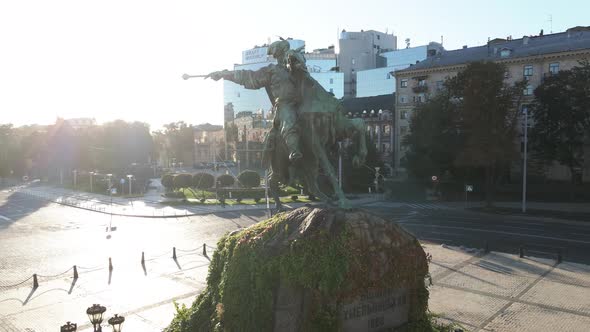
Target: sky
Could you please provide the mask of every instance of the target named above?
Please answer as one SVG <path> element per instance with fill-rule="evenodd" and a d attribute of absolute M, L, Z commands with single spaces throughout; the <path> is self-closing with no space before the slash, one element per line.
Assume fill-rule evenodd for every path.
<path fill-rule="evenodd" d="M 212 1 L 158 0 L 51 0 L 1 0 L 0 5 L 0 123 L 27 124 L 52 124 L 58 118 L 92 117 L 101 123 L 118 119 L 147 122 L 154 131 L 169 122 L 180 121 L 195 124 L 206 123 L 223 124 L 223 88 L 221 82 L 199 79 L 182 80 L 182 74 L 206 74 L 216 70 L 232 69 L 234 63 L 240 63 L 242 51 L 282 36 L 306 40 L 306 50 L 336 45 L 339 31 L 375 30 L 392 32 L 398 36 L 398 47 L 404 47 L 404 39 L 410 38 L 412 47 L 443 39 L 445 49 L 457 49 L 464 45 L 475 46 L 485 44 L 489 37 L 536 35 L 543 29 L 545 33 L 563 31 L 569 27 L 590 25 L 590 1 L 501 0 L 481 1 L 472 0 L 422 1 L 374 0 L 361 1 L 303 0 L 287 2 L 264 0 L 222 0 Z"/>

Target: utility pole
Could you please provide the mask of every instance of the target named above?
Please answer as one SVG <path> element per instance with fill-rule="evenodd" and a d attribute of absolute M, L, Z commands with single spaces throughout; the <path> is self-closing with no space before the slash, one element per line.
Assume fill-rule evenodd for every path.
<path fill-rule="evenodd" d="M 523 177 L 522 200 L 522 212 L 526 214 L 526 201 L 527 179 L 527 160 L 528 128 L 528 107 L 523 107 L 524 121 L 524 142 L 523 173 Z"/>

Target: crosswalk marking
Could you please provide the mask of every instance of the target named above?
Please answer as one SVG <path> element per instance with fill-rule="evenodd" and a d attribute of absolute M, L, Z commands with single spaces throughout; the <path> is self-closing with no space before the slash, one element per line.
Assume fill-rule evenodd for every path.
<path fill-rule="evenodd" d="M 413 204 L 404 204 L 407 206 L 416 209 L 451 209 L 453 208 L 440 204 L 425 203 L 423 204 L 415 203 Z"/>

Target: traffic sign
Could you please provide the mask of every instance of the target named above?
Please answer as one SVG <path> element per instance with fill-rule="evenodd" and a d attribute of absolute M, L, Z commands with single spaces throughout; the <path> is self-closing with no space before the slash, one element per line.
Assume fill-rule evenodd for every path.
<path fill-rule="evenodd" d="M 465 191 L 468 192 L 473 192 L 474 188 L 474 186 L 472 185 L 466 185 L 465 187 Z"/>

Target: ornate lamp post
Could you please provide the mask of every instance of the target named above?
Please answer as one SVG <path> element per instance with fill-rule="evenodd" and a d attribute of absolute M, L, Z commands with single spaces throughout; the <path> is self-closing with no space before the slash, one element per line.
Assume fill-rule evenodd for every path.
<path fill-rule="evenodd" d="M 93 306 L 89 307 L 86 312 L 90 320 L 91 324 L 93 324 L 94 330 L 96 332 L 100 332 L 102 331 L 100 323 L 101 324 L 103 320 L 103 315 L 107 308 L 98 304 L 93 304 Z"/>
<path fill-rule="evenodd" d="M 121 326 L 125 319 L 123 316 L 118 316 L 116 313 L 113 317 L 108 320 L 108 323 L 112 326 L 113 332 L 121 332 L 122 328 Z"/>
<path fill-rule="evenodd" d="M 65 325 L 61 326 L 60 331 L 61 332 L 73 332 L 77 331 L 77 324 L 75 323 L 71 323 L 68 321 Z"/>

